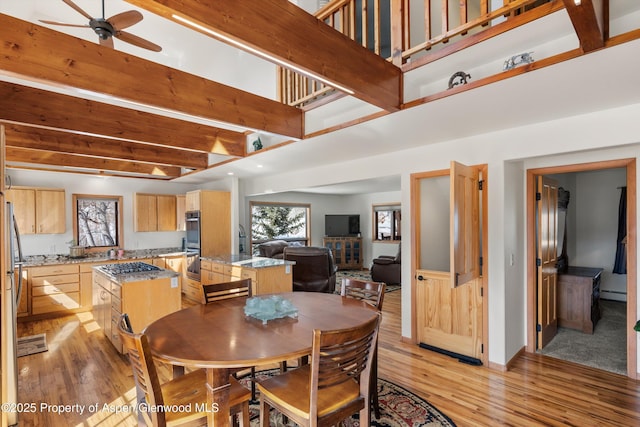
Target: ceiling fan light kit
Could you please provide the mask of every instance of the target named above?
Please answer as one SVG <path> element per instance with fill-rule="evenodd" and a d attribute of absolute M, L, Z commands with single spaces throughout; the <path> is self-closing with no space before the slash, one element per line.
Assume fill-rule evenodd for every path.
<path fill-rule="evenodd" d="M 70 24 L 44 20 L 39 21 L 51 25 L 74 27 L 86 27 L 90 28 L 98 35 L 100 44 L 107 47 L 113 48 L 113 37 L 138 47 L 157 52 L 162 51 L 161 47 L 147 40 L 135 35 L 122 30 L 142 21 L 143 15 L 139 12 L 135 10 L 126 11 L 115 15 L 109 18 L 105 18 L 105 9 L 104 0 L 102 0 L 102 18 L 94 18 L 77 5 L 71 0 L 61 0 L 89 20 L 88 25 Z"/>

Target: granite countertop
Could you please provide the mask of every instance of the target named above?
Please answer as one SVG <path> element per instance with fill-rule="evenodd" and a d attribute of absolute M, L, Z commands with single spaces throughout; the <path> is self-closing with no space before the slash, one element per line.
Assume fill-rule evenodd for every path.
<path fill-rule="evenodd" d="M 249 255 L 239 254 L 232 254 L 213 257 L 201 257 L 201 260 L 205 260 L 250 268 L 264 268 L 288 265 L 295 265 L 295 261 L 262 257 L 253 257 Z"/>
<path fill-rule="evenodd" d="M 100 252 L 88 253 L 84 258 L 72 258 L 64 254 L 38 255 L 26 256 L 23 266 L 28 267 L 61 264 L 90 263 L 106 263 L 119 260 L 133 260 L 155 258 L 170 256 L 183 255 L 185 252 L 179 248 L 159 248 L 157 249 L 125 250 L 123 256 L 115 259 L 111 259 L 106 251 Z"/>

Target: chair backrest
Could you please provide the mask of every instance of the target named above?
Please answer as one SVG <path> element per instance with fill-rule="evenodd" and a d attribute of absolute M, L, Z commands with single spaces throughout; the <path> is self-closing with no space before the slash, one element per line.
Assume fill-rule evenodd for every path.
<path fill-rule="evenodd" d="M 227 299 L 245 296 L 252 296 L 252 282 L 250 278 L 240 280 L 204 285 L 202 286 L 204 294 L 205 304 Z"/>
<path fill-rule="evenodd" d="M 386 287 L 386 284 L 382 282 L 364 281 L 355 279 L 343 278 L 341 286 L 341 295 L 347 297 L 354 298 L 365 301 L 377 308 L 378 310 L 382 310 L 382 306 Z"/>
<path fill-rule="evenodd" d="M 157 372 L 147 340 L 144 334 L 130 332 L 127 328 L 128 317 L 125 313 L 120 317 L 119 330 L 125 352 L 128 356 L 137 384 L 136 384 L 144 394 L 146 402 L 146 406 L 150 408 L 161 407 L 164 403 L 161 388 Z M 140 411 L 147 425 L 160 426 L 166 425 L 165 412 L 161 411 Z M 138 408 L 143 408 L 139 404 Z"/>
<path fill-rule="evenodd" d="M 354 381 L 359 385 L 360 393 L 354 401 L 362 399 L 363 401 L 368 402 L 371 365 L 380 321 L 380 311 L 376 316 L 369 321 L 357 327 L 331 331 L 314 330 L 313 342 L 311 358 L 310 401 L 310 419 L 317 419 L 317 405 L 319 389 L 340 385 L 348 381 Z"/>
<path fill-rule="evenodd" d="M 335 278 L 336 270 L 332 252 L 329 248 L 323 247 L 295 246 L 289 246 L 284 249 L 284 259 L 292 261 L 296 263 L 293 267 L 293 286 L 294 290 L 323 292 L 332 293 L 335 287 Z"/>

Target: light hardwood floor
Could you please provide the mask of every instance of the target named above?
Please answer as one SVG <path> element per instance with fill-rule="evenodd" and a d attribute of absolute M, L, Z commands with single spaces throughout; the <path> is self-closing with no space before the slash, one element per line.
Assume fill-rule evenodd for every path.
<path fill-rule="evenodd" d="M 379 376 L 402 386 L 423 397 L 446 414 L 459 426 L 640 426 L 640 382 L 617 375 L 534 354 L 525 354 L 516 361 L 510 371 L 504 372 L 462 364 L 453 359 L 400 341 L 400 291 L 385 294 L 379 353 Z M 132 374 L 128 364 L 105 339 L 88 312 L 56 319 L 18 324 L 18 336 L 46 333 L 49 350 L 44 353 L 19 358 L 19 401 L 26 403 L 36 403 L 36 412 L 20 414 L 20 426 L 90 426 L 135 425 L 135 414 L 117 412 L 133 402 L 134 394 Z M 52 405 L 85 405 L 84 413 L 80 414 L 77 407 L 57 408 Z M 161 376 L 168 378 L 169 368 L 162 367 Z"/>

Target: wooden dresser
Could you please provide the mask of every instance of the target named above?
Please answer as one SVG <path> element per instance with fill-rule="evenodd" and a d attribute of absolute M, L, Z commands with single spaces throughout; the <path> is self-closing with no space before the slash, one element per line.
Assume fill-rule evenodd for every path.
<path fill-rule="evenodd" d="M 563 327 L 580 330 L 586 333 L 592 334 L 596 324 L 601 317 L 601 313 L 599 304 L 600 284 L 602 268 L 578 267 L 568 267 L 567 272 L 558 274 L 558 326 Z"/>

